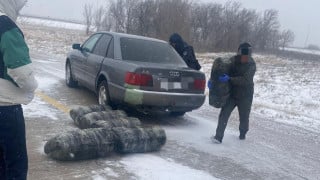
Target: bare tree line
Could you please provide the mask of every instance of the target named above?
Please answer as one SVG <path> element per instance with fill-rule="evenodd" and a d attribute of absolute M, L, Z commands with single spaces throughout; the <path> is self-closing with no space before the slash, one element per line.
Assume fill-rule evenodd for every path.
<path fill-rule="evenodd" d="M 241 3 L 231 1 L 224 4 L 212 3 L 195 3 L 191 0 L 112 0 L 104 7 L 99 7 L 94 9 L 92 5 L 85 4 L 83 13 L 87 27 L 87 33 L 89 33 L 89 29 L 93 27 L 97 31 L 112 31 L 140 35 L 162 39 L 167 41 L 170 35 L 175 32 L 181 34 L 184 39 L 195 47 L 199 51 L 234 51 L 241 42 L 246 41 L 251 42 L 256 49 L 262 50 L 283 48 L 291 44 L 294 40 L 294 33 L 290 30 L 280 30 L 280 24 L 278 18 L 278 11 L 270 9 L 260 13 L 256 11 L 242 7 Z"/>

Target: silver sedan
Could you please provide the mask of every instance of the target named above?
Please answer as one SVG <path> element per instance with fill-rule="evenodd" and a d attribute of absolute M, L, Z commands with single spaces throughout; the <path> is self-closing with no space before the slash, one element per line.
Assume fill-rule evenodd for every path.
<path fill-rule="evenodd" d="M 206 82 L 204 73 L 188 68 L 184 61 L 168 43 L 161 40 L 139 36 L 109 32 L 99 32 L 88 38 L 82 45 L 78 44 L 73 44 L 73 51 L 68 54 L 66 62 L 66 84 L 70 87 L 75 87 L 80 84 L 85 87 L 97 93 L 98 99 L 100 104 L 107 104 L 114 106 L 121 104 L 129 105 L 139 110 L 146 111 L 165 111 L 169 112 L 173 115 L 184 115 L 184 113 L 199 108 L 205 102 L 205 96 L 204 92 Z"/>

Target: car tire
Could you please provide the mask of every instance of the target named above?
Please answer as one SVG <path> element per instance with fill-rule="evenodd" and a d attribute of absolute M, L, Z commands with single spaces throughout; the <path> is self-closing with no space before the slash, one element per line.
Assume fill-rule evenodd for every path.
<path fill-rule="evenodd" d="M 113 108 L 111 109 L 116 109 L 115 105 L 111 102 L 111 101 L 109 93 L 108 84 L 106 80 L 104 80 L 99 84 L 98 89 L 98 101 L 100 105 L 108 105 Z"/>
<path fill-rule="evenodd" d="M 170 115 L 175 117 L 184 116 L 186 112 L 182 111 L 173 111 L 169 113 L 171 114 Z"/>
<path fill-rule="evenodd" d="M 77 81 L 76 82 L 73 78 L 71 67 L 70 62 L 67 62 L 66 65 L 65 74 L 66 84 L 67 86 L 72 88 L 77 87 L 78 84 Z"/>

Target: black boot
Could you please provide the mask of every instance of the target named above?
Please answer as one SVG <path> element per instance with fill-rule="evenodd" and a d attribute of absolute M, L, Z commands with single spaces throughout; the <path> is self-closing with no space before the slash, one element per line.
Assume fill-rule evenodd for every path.
<path fill-rule="evenodd" d="M 241 140 L 245 140 L 246 138 L 246 134 L 244 133 L 240 133 L 239 138 Z"/>

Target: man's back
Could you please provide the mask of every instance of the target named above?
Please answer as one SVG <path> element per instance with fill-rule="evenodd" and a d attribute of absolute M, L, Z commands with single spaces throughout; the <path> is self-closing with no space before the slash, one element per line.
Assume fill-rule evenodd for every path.
<path fill-rule="evenodd" d="M 200 70 L 201 68 L 201 67 L 197 59 L 196 59 L 194 51 L 192 46 L 188 45 L 182 38 L 179 34 L 175 33 L 174 33 L 170 36 L 169 41 L 170 43 L 174 48 L 177 52 L 183 59 L 188 66 L 189 67 L 196 70 Z"/>
<path fill-rule="evenodd" d="M 184 47 L 183 53 L 182 57 L 188 66 L 189 67 L 196 70 L 200 70 L 201 68 L 201 66 L 195 56 L 195 54 L 192 46 L 186 44 Z"/>

